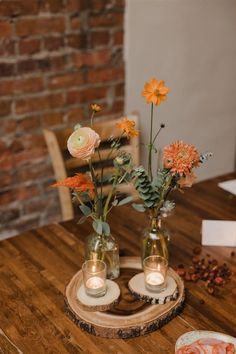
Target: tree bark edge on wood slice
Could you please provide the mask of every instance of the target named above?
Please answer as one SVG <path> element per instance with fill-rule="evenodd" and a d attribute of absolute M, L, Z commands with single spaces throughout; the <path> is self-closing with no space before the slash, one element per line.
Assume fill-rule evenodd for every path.
<path fill-rule="evenodd" d="M 138 308 L 138 312 L 127 316 L 122 316 L 113 312 L 90 312 L 81 310 L 78 305 L 71 301 L 71 300 L 75 295 L 78 273 L 74 276 L 68 285 L 65 292 L 65 300 L 66 312 L 73 322 L 84 331 L 88 333 L 106 338 L 112 338 L 125 339 L 140 336 L 149 333 L 158 329 L 167 323 L 181 312 L 184 306 L 185 298 L 184 285 L 182 280 L 172 269 L 171 271 L 178 285 L 179 293 L 178 297 L 176 300 L 163 305 L 157 305 L 145 304 L 144 301 L 142 306 Z M 141 262 L 140 257 L 121 257 L 121 274 L 125 275 L 127 270 L 131 270 L 131 267 L 137 273 L 142 271 Z M 128 296 L 128 300 L 130 300 L 131 294 L 127 287 L 127 281 L 124 289 L 121 289 L 121 302 L 123 296 Z M 129 301 L 128 301 L 126 306 L 130 306 Z"/>
<path fill-rule="evenodd" d="M 97 311 L 101 311 L 101 312 L 110 310 L 118 301 L 120 296 L 120 290 L 118 285 L 113 281 L 107 279 L 106 282 L 107 286 L 107 290 L 105 295 L 101 297 L 92 297 L 86 294 L 84 286 L 81 282 L 81 284 L 77 292 L 77 297 L 76 299 L 79 305 L 83 310 L 93 312 Z"/>
<path fill-rule="evenodd" d="M 147 303 L 149 303 L 153 305 L 156 304 L 164 304 L 170 301 L 175 301 L 178 297 L 178 288 L 176 282 L 170 274 L 170 272 L 167 273 L 169 273 L 167 277 L 167 287 L 164 291 L 159 293 L 155 293 L 148 291 L 145 287 L 145 280 L 144 273 L 140 273 L 131 278 L 128 284 L 128 287 L 130 291 L 134 297 Z"/>

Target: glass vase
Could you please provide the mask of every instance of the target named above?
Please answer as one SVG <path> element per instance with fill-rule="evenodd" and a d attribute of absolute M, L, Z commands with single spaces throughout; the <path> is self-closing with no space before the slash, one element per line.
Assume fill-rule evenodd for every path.
<path fill-rule="evenodd" d="M 93 233 L 88 237 L 86 241 L 85 252 L 85 260 L 102 260 L 106 263 L 107 267 L 107 279 L 114 279 L 118 278 L 120 273 L 119 256 L 119 248 L 118 244 L 115 239 L 111 234 L 109 236 Z"/>
<path fill-rule="evenodd" d="M 146 258 L 153 255 L 159 255 L 167 259 L 168 261 L 169 257 L 169 242 L 170 238 L 169 233 L 167 230 L 162 227 L 162 224 L 161 219 L 152 219 L 148 228 L 145 229 L 142 238 L 141 251 L 142 263 L 145 258 Z"/>

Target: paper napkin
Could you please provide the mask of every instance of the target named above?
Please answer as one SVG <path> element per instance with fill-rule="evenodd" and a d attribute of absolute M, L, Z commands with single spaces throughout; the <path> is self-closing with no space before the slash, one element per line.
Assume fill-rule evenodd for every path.
<path fill-rule="evenodd" d="M 236 195 L 236 179 L 232 180 L 231 180 L 219 183 L 218 186 L 223 189 L 235 195 Z"/>
<path fill-rule="evenodd" d="M 224 246 L 235 247 L 236 245 L 236 221 L 232 221 L 210 220 L 203 220 L 202 223 L 202 245 L 217 246 Z"/>

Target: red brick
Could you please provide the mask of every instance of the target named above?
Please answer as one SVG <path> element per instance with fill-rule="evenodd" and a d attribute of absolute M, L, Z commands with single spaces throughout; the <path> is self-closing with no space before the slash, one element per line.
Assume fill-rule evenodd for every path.
<path fill-rule="evenodd" d="M 19 50 L 20 54 L 32 54 L 36 53 L 40 51 L 41 41 L 37 39 L 33 39 L 31 40 L 25 40 L 20 42 L 19 45 Z"/>
<path fill-rule="evenodd" d="M 16 113 L 19 114 L 27 113 L 31 112 L 42 111 L 46 109 L 50 109 L 60 107 L 64 105 L 64 99 L 62 94 L 54 94 L 56 95 L 41 96 L 25 99 L 23 99 L 16 101 Z"/>
<path fill-rule="evenodd" d="M 51 165 L 47 165 L 44 160 L 44 162 L 36 163 L 33 164 L 33 169 L 32 166 L 23 166 L 19 169 L 17 170 L 16 175 L 17 181 L 22 182 L 30 181 L 31 180 L 35 180 L 39 178 L 45 177 L 49 177 L 50 179 L 54 174 Z"/>
<path fill-rule="evenodd" d="M 40 191 L 39 191 L 38 187 L 34 186 L 24 187 L 21 186 L 21 187 L 15 190 L 16 200 L 22 201 L 23 200 L 30 199 L 34 196 L 39 195 Z"/>
<path fill-rule="evenodd" d="M 3 38 L 10 37 L 12 34 L 12 24 L 8 21 L 0 21 L 0 39 L 1 37 Z"/>
<path fill-rule="evenodd" d="M 124 93 L 125 87 L 125 85 L 123 81 L 122 83 L 117 85 L 115 88 L 115 94 L 116 98 L 118 96 L 124 96 L 125 92 Z"/>
<path fill-rule="evenodd" d="M 13 76 L 15 72 L 15 64 L 4 63 L 0 63 L 0 77 L 2 77 Z"/>
<path fill-rule="evenodd" d="M 0 82 L 0 95 L 12 95 L 16 93 L 18 94 L 21 93 L 26 93 L 31 92 L 29 93 L 41 91 L 43 88 L 43 78 L 41 77 L 34 77 L 34 78 L 15 80 L 16 79 L 10 80 L 5 80 Z"/>
<path fill-rule="evenodd" d="M 46 49 L 50 51 L 54 51 L 59 49 L 63 47 L 64 47 L 64 38 L 62 37 L 48 37 L 44 39 L 44 43 L 45 49 Z"/>
<path fill-rule="evenodd" d="M 9 101 L 0 101 L 0 116 L 5 116 L 9 114 L 10 114 L 11 110 L 11 102 Z"/>
<path fill-rule="evenodd" d="M 66 118 L 68 125 L 75 124 L 84 119 L 84 113 L 82 108 L 81 107 L 73 109 L 68 112 L 67 111 Z"/>
<path fill-rule="evenodd" d="M 15 42 L 12 40 L 7 39 L 5 40 L 2 39 L 1 41 L 0 50 L 0 55 L 3 56 L 11 56 L 15 54 Z"/>
<path fill-rule="evenodd" d="M 62 12 L 63 10 L 63 0 L 41 0 L 39 4 L 39 11 L 42 12 L 46 12 L 53 13 Z"/>
<path fill-rule="evenodd" d="M 22 140 L 20 139 L 15 139 L 11 144 L 9 148 L 12 153 L 16 153 L 20 152 L 24 150 L 24 145 Z"/>
<path fill-rule="evenodd" d="M 112 7 L 113 7 L 113 5 L 111 1 L 97 0 L 91 0 L 90 6 L 93 11 L 96 10 L 100 11 L 104 10 L 109 9 Z"/>
<path fill-rule="evenodd" d="M 27 131 L 41 127 L 40 126 L 40 118 L 36 116 L 30 116 L 32 117 L 28 117 L 21 120 L 17 121 L 17 132 L 22 132 L 20 133 Z"/>
<path fill-rule="evenodd" d="M 19 36 L 25 36 L 42 34 L 53 33 L 63 33 L 65 30 L 65 20 L 64 16 L 59 18 L 40 18 L 32 20 L 19 20 L 16 24 L 16 35 Z"/>
<path fill-rule="evenodd" d="M 74 55 L 73 60 L 75 66 L 80 67 L 84 65 L 88 66 L 99 65 L 105 65 L 110 61 L 111 57 L 111 50 L 109 49 L 101 49 L 103 50 L 89 52 L 85 53 L 79 53 Z"/>
<path fill-rule="evenodd" d="M 53 70 L 64 70 L 62 71 L 66 70 L 66 68 L 68 60 L 68 56 L 64 55 L 63 56 L 59 56 L 51 58 L 50 61 L 50 69 Z"/>
<path fill-rule="evenodd" d="M 47 149 L 39 148 L 35 148 L 33 149 L 25 150 L 21 152 L 14 155 L 14 167 L 18 168 L 24 165 L 32 165 L 32 161 L 36 162 L 37 161 L 44 159 L 48 154 Z"/>
<path fill-rule="evenodd" d="M 123 13 L 112 13 L 106 14 L 106 17 L 103 12 L 102 14 L 90 16 L 88 23 L 91 27 L 107 27 L 118 25 L 122 25 L 123 23 Z"/>
<path fill-rule="evenodd" d="M 98 88 L 94 88 L 93 87 L 82 90 L 78 91 L 79 90 L 68 92 L 67 97 L 67 103 L 70 104 L 80 103 L 89 102 L 96 100 L 105 98 L 107 91 L 107 89 L 103 87 Z"/>
<path fill-rule="evenodd" d="M 12 169 L 13 167 L 13 157 L 10 151 L 10 150 L 6 151 L 5 153 L 1 154 L 0 159 L 0 169 L 3 170 L 8 171 Z"/>
<path fill-rule="evenodd" d="M 110 38 L 109 32 L 107 31 L 96 31 L 91 33 L 91 46 L 94 47 L 100 46 L 103 45 L 108 45 Z"/>
<path fill-rule="evenodd" d="M 43 115 L 42 119 L 41 119 L 43 128 L 44 127 L 53 126 L 59 125 L 63 123 L 63 118 L 64 114 L 63 113 L 55 112 L 51 112 L 51 113 Z"/>
<path fill-rule="evenodd" d="M 76 30 L 80 29 L 81 21 L 80 23 L 80 19 L 77 15 L 72 17 L 71 16 L 70 25 L 70 26 L 72 30 Z"/>
<path fill-rule="evenodd" d="M 37 2 L 32 0 L 25 0 L 21 1 L 17 0 L 8 0 L 4 1 L 4 0 L 0 2 L 0 12 L 1 16 L 6 16 L 10 17 L 14 16 L 25 15 L 33 14 L 37 13 Z"/>
<path fill-rule="evenodd" d="M 14 133 L 16 130 L 16 121 L 13 119 L 6 118 L 1 124 L 1 133 L 4 135 Z"/>
<path fill-rule="evenodd" d="M 87 8 L 88 6 L 88 0 L 67 0 L 67 10 L 71 12 L 74 12 L 83 10 Z"/>
<path fill-rule="evenodd" d="M 22 60 L 17 63 L 17 73 L 19 74 L 23 74 L 32 73 L 32 72 L 37 70 L 38 68 L 38 66 L 37 61 L 30 59 L 26 59 L 28 60 Z"/>
<path fill-rule="evenodd" d="M 122 45 L 124 40 L 124 32 L 122 31 L 116 31 L 114 34 L 114 45 Z"/>
<path fill-rule="evenodd" d="M 86 35 L 84 34 L 72 34 L 67 36 L 67 46 L 70 47 L 77 49 L 82 49 L 87 47 L 87 42 Z"/>
<path fill-rule="evenodd" d="M 1 173 L 1 177 L 0 188 L 2 188 L 10 186 L 12 183 L 13 185 L 13 179 L 12 174 L 11 176 L 8 172 L 6 173 Z"/>
<path fill-rule="evenodd" d="M 62 75 L 56 76 L 54 76 L 48 79 L 48 87 L 51 89 L 58 89 L 60 88 L 73 86 L 82 84 L 83 82 L 83 75 L 81 72 L 77 72 L 75 73 L 70 73 Z"/>
<path fill-rule="evenodd" d="M 1 223 L 5 224 L 5 223 L 9 224 L 8 223 L 13 221 L 18 218 L 19 218 L 20 214 L 20 209 L 14 208 L 9 208 L 11 209 L 4 210 L 1 216 Z"/>
<path fill-rule="evenodd" d="M 88 73 L 88 82 L 93 83 L 110 81 L 123 79 L 124 77 L 124 68 L 122 67 L 116 67 L 112 68 L 102 69 L 94 70 L 90 70 Z"/>
<path fill-rule="evenodd" d="M 13 94 L 14 90 L 14 80 L 7 80 L 3 81 L 4 80 L 0 81 L 0 96 L 9 95 Z"/>

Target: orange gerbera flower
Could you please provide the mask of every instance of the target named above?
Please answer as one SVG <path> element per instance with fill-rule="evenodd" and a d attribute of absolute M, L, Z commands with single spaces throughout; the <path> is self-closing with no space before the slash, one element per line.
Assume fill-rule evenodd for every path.
<path fill-rule="evenodd" d="M 198 166 L 200 157 L 198 152 L 194 145 L 189 145 L 181 141 L 176 141 L 176 142 L 164 148 L 164 153 L 163 157 L 164 163 L 164 167 L 169 169 L 174 174 L 178 173 L 180 176 L 187 175 L 191 173 L 191 169 Z"/>
<path fill-rule="evenodd" d="M 167 98 L 166 94 L 167 95 L 169 91 L 170 90 L 166 87 L 165 86 L 165 81 L 161 80 L 159 81 L 153 78 L 153 79 L 150 80 L 150 82 L 145 83 L 144 88 L 142 94 L 146 99 L 147 104 L 148 103 L 152 103 L 155 105 L 159 105 L 161 102 L 166 100 Z"/>
<path fill-rule="evenodd" d="M 95 188 L 93 183 L 88 175 L 86 174 L 77 173 L 75 176 L 71 177 L 69 177 L 52 185 L 52 187 L 66 187 L 74 189 L 79 192 L 87 192 L 92 196 L 93 196 L 94 190 Z"/>
<path fill-rule="evenodd" d="M 139 131 L 135 129 L 135 122 L 131 120 L 130 120 L 126 117 L 124 117 L 120 122 L 116 123 L 116 126 L 124 132 L 127 136 L 128 137 L 135 137 L 139 135 Z"/>

